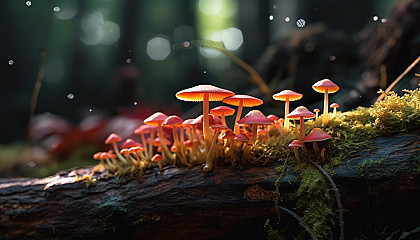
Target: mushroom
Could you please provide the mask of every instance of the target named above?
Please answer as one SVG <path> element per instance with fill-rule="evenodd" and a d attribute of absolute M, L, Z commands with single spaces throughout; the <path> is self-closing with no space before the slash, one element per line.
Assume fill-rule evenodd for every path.
<path fill-rule="evenodd" d="M 287 133 L 289 130 L 289 121 L 286 116 L 289 114 L 289 102 L 291 101 L 295 101 L 301 99 L 303 95 L 290 90 L 284 90 L 280 92 L 273 95 L 273 99 L 280 101 L 285 101 L 285 108 L 284 117 L 285 115 L 284 128 Z"/>
<path fill-rule="evenodd" d="M 177 129 L 178 126 L 182 126 L 181 125 L 184 121 L 183 119 L 175 115 L 173 115 L 168 117 L 162 122 L 162 126 L 171 126 L 172 128 L 173 137 L 175 146 L 176 146 L 176 157 L 178 157 L 182 163 L 188 165 L 188 163 L 186 161 L 183 151 L 183 147 L 184 143 L 181 144 L 179 140 Z M 174 158 L 174 161 L 176 161 L 176 158 Z"/>
<path fill-rule="evenodd" d="M 333 103 L 329 106 L 332 108 L 333 108 L 333 113 L 332 117 L 334 118 L 336 115 L 337 108 L 339 108 L 339 104 L 337 103 Z"/>
<path fill-rule="evenodd" d="M 317 145 L 318 140 L 319 141 L 323 141 L 331 138 L 331 136 L 324 132 L 322 129 L 318 128 L 314 128 L 307 136 L 302 139 L 302 141 L 303 143 L 308 142 L 312 142 L 315 153 L 319 153 L 320 151 Z"/>
<path fill-rule="evenodd" d="M 297 134 L 297 139 L 302 142 L 302 138 L 303 139 L 305 135 L 304 130 L 304 119 L 308 119 L 316 117 L 315 116 L 315 114 L 309 111 L 306 107 L 302 106 L 299 106 L 289 114 L 288 113 L 287 118 L 294 119 L 299 119 L 300 121 L 299 128 L 300 132 L 298 136 Z"/>
<path fill-rule="evenodd" d="M 211 171 L 212 169 L 213 164 L 214 160 L 214 157 L 212 156 L 214 151 L 213 150 L 215 147 L 216 142 L 219 134 L 221 131 L 226 130 L 229 128 L 223 125 L 216 124 L 211 127 L 215 132 L 215 134 L 213 134 L 213 137 L 209 151 L 207 152 L 206 159 L 206 163 L 204 167 L 203 168 L 204 171 Z"/>
<path fill-rule="evenodd" d="M 324 106 L 322 118 L 322 124 L 325 126 L 328 122 L 328 94 L 337 92 L 339 89 L 338 85 L 337 85 L 330 80 L 328 79 L 324 79 L 315 83 L 312 87 L 315 91 L 320 93 L 324 93 Z"/>
<path fill-rule="evenodd" d="M 143 125 L 134 130 L 134 134 L 139 135 L 140 135 L 142 143 L 144 147 L 147 151 L 145 151 L 145 157 L 150 160 L 152 156 L 152 145 L 148 145 L 145 136 L 145 134 L 150 134 L 150 136 L 153 140 L 154 136 L 154 133 L 157 127 L 145 124 Z"/>
<path fill-rule="evenodd" d="M 290 148 L 291 146 L 294 150 L 295 157 L 297 161 L 298 164 L 302 163 L 301 162 L 301 160 L 298 153 L 297 149 L 300 147 L 302 147 L 302 143 L 301 142 L 297 140 L 293 140 L 289 145 Z"/>
<path fill-rule="evenodd" d="M 312 111 L 316 114 L 315 120 L 317 121 L 319 117 L 319 115 L 320 109 L 316 108 Z"/>
<path fill-rule="evenodd" d="M 164 171 L 162 169 L 161 160 L 163 159 L 162 155 L 158 154 L 156 154 L 152 157 L 151 161 L 154 162 L 156 162 L 158 164 L 159 172 L 160 172 Z"/>
<path fill-rule="evenodd" d="M 168 116 L 160 112 L 156 112 L 144 120 L 144 123 L 148 125 L 157 126 L 158 128 L 158 135 L 160 140 L 160 144 L 162 148 L 163 156 L 166 159 L 174 160 L 174 157 L 170 152 L 167 146 L 164 141 L 164 139 L 162 127 L 162 123 Z"/>
<path fill-rule="evenodd" d="M 251 110 L 246 116 L 238 121 L 237 124 L 242 124 L 240 125 L 247 124 L 252 124 L 252 135 L 250 139 L 248 144 L 252 145 L 253 144 L 254 144 L 257 139 L 257 129 L 258 125 L 269 125 L 274 124 L 274 121 L 264 116 L 265 115 L 258 110 Z"/>
<path fill-rule="evenodd" d="M 243 107 L 252 107 L 261 105 L 263 102 L 261 99 L 247 95 L 236 95 L 228 97 L 227 97 L 223 99 L 223 102 L 234 106 L 238 106 L 234 126 L 234 132 L 236 135 L 240 133 L 239 129 L 239 125 L 236 124 L 239 120 L 241 118 L 242 112 Z"/>
<path fill-rule="evenodd" d="M 221 121 L 223 125 L 227 126 L 225 118 L 225 116 L 230 116 L 234 114 L 235 112 L 235 110 L 234 109 L 227 106 L 219 106 L 210 110 L 210 114 L 221 117 Z"/>
<path fill-rule="evenodd" d="M 123 163 L 127 163 L 127 161 L 119 152 L 119 151 L 118 147 L 116 143 L 121 141 L 123 139 L 120 136 L 114 133 L 113 133 L 108 136 L 109 137 L 105 140 L 105 144 L 112 144 L 114 151 L 116 155 Z"/>
<path fill-rule="evenodd" d="M 196 86 L 182 90 L 176 93 L 176 97 L 181 100 L 187 101 L 198 102 L 203 102 L 203 119 L 204 117 L 203 126 L 203 130 L 204 138 L 206 142 L 206 145 L 210 146 L 211 134 L 209 124 L 209 101 L 220 101 L 227 97 L 235 95 L 232 91 L 231 91 L 210 85 L 198 85 Z"/>

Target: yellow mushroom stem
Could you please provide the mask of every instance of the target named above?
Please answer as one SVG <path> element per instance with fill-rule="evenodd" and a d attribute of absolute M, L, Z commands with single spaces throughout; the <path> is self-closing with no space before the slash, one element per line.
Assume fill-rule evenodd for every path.
<path fill-rule="evenodd" d="M 322 118 L 322 125 L 325 126 L 328 122 L 328 106 L 329 108 L 328 103 L 328 88 L 325 89 L 324 98 L 324 106 Z"/>
<path fill-rule="evenodd" d="M 284 117 L 285 115 L 284 120 L 285 118 L 284 125 L 284 131 L 286 134 L 289 130 L 289 127 L 290 123 L 288 118 L 287 117 L 288 113 L 289 115 L 289 106 L 290 102 L 289 101 L 289 97 L 286 97 L 285 106 L 285 112 Z"/>
<path fill-rule="evenodd" d="M 212 133 L 211 132 L 209 124 L 209 95 L 208 93 L 204 93 L 203 98 L 203 133 L 206 144 L 206 150 L 208 151 L 209 146 L 211 142 Z"/>
<path fill-rule="evenodd" d="M 301 164 L 301 160 L 299 156 L 298 151 L 298 149 L 297 151 L 298 147 L 293 147 L 294 149 L 295 158 L 296 158 L 298 164 Z"/>
<path fill-rule="evenodd" d="M 219 133 L 219 130 L 216 130 L 214 135 L 213 136 L 213 137 L 209 151 L 207 152 L 206 159 L 206 163 L 204 167 L 203 168 L 204 171 L 211 171 L 213 166 L 214 158 L 212 155 L 213 155 L 213 150 L 215 146 Z"/>
<path fill-rule="evenodd" d="M 125 164 L 127 164 L 128 161 L 119 153 L 119 150 L 117 145 L 116 142 L 112 142 L 112 145 L 115 153 L 118 158 L 119 159 Z"/>
<path fill-rule="evenodd" d="M 234 124 L 234 132 L 237 136 L 240 132 L 240 126 L 237 124 L 236 124 L 240 119 L 242 114 L 243 106 L 243 100 L 240 100 L 237 111 L 237 113 Z"/>
<path fill-rule="evenodd" d="M 163 133 L 162 126 L 160 123 L 158 126 L 158 135 L 160 142 L 161 148 L 162 146 L 162 153 L 164 158 L 168 160 L 174 160 L 174 157 L 169 150 L 165 142 L 164 143 L 164 138 Z"/>

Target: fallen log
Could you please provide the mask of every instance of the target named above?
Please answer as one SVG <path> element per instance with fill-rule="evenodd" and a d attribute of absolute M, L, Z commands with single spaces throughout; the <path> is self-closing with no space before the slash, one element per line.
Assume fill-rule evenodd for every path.
<path fill-rule="evenodd" d="M 228 167 L 219 167 L 214 174 L 206 174 L 197 166 L 191 168 L 166 166 L 162 174 L 158 174 L 156 169 L 149 169 L 141 182 L 135 180 L 119 183 L 116 178 L 106 178 L 106 173 L 96 173 L 97 184 L 89 188 L 80 183 L 75 183 L 76 174 L 80 176 L 91 172 L 91 168 L 73 169 L 42 179 L 0 179 L 0 239 L 143 239 L 264 239 L 267 235 L 267 229 L 263 227 L 267 219 L 277 220 L 278 211 L 275 207 L 275 183 L 279 174 L 275 169 L 282 165 L 278 162 L 272 162 L 263 166 L 256 166 L 238 170 Z M 420 166 L 420 133 L 416 132 L 392 137 L 384 137 L 374 140 L 375 147 L 353 156 L 335 169 L 334 180 L 341 194 L 345 213 L 345 234 L 348 239 L 363 236 L 368 239 L 376 237 L 381 230 L 383 235 L 413 229 L 420 225 L 420 204 L 419 172 Z M 283 178 L 279 187 L 282 197 L 281 205 L 291 208 L 295 205 L 294 194 L 299 185 L 299 179 L 292 172 L 288 172 Z M 287 219 L 284 223 L 283 218 L 281 224 L 288 224 Z"/>

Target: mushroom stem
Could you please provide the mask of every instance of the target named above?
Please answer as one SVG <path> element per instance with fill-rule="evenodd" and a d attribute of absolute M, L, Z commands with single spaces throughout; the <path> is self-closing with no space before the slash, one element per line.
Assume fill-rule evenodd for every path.
<path fill-rule="evenodd" d="M 336 115 L 337 110 L 335 109 L 338 109 L 334 107 L 333 112 L 333 117 L 332 115 L 333 119 Z"/>
<path fill-rule="evenodd" d="M 214 146 L 216 143 L 219 132 L 220 131 L 216 130 L 212 140 L 210 148 L 207 153 L 206 158 L 206 163 L 204 167 L 203 168 L 204 171 L 211 171 L 212 169 L 214 159 L 213 158 L 211 155 L 213 155 L 213 150 Z"/>
<path fill-rule="evenodd" d="M 325 89 L 324 98 L 324 106 L 322 118 L 322 125 L 325 126 L 328 122 L 328 89 Z"/>
<path fill-rule="evenodd" d="M 209 145 L 212 134 L 209 127 L 209 95 L 208 93 L 204 93 L 203 98 L 203 133 L 206 144 L 206 146 Z"/>
<path fill-rule="evenodd" d="M 317 155 L 320 151 L 317 145 L 317 143 L 318 142 L 314 141 L 311 143 L 313 144 L 313 148 L 316 154 L 317 152 Z"/>
<path fill-rule="evenodd" d="M 148 156 L 150 157 L 146 158 L 150 161 L 153 156 L 153 144 L 150 142 L 148 146 Z M 150 140 L 152 141 L 154 138 L 154 131 L 151 131 L 150 134 Z"/>
<path fill-rule="evenodd" d="M 295 157 L 296 159 L 298 164 L 301 164 L 301 160 L 298 153 L 297 147 L 294 147 L 294 151 Z"/>
<path fill-rule="evenodd" d="M 325 154 L 326 149 L 324 148 L 322 148 L 321 151 L 320 156 L 321 154 L 321 159 L 325 162 L 326 161 Z"/>
<path fill-rule="evenodd" d="M 125 165 L 127 162 L 127 161 L 120 153 L 117 145 L 116 142 L 112 142 L 112 145 L 115 153 L 119 160 L 120 159 Z"/>
<path fill-rule="evenodd" d="M 288 113 L 289 115 L 289 106 L 290 102 L 289 101 L 289 97 L 286 97 L 285 108 L 285 113 L 284 117 L 285 121 L 284 122 L 284 131 L 286 134 L 289 130 L 289 127 L 290 123 L 288 118 L 287 117 Z"/>
<path fill-rule="evenodd" d="M 149 151 L 147 151 L 148 146 L 146 141 L 144 133 L 140 134 L 141 136 L 141 140 L 144 147 L 145 151 L 144 155 L 146 159 L 150 159 L 152 157 L 150 156 L 149 155 Z"/>
<path fill-rule="evenodd" d="M 168 160 L 172 160 L 174 159 L 172 155 L 164 141 L 163 130 L 162 131 L 162 126 L 160 123 L 158 126 L 158 135 L 160 142 L 161 148 L 162 146 L 162 151 L 164 158 Z"/>
<path fill-rule="evenodd" d="M 301 116 L 299 120 L 300 120 L 299 128 L 300 130 L 300 134 L 298 140 L 300 141 L 305 137 L 304 128 L 304 117 Z"/>
<path fill-rule="evenodd" d="M 221 117 L 220 115 L 221 119 L 221 121 L 224 126 L 227 126 L 226 122 L 225 115 L 224 113 L 221 113 Z"/>
<path fill-rule="evenodd" d="M 253 145 L 257 139 L 257 129 L 258 125 L 256 124 L 252 124 L 252 134 L 250 139 L 248 143 L 249 145 Z"/>
<path fill-rule="evenodd" d="M 243 104 L 243 100 L 240 100 L 237 111 L 237 113 L 234 125 L 234 132 L 237 136 L 240 132 L 240 126 L 236 124 L 240 119 L 242 114 Z"/>

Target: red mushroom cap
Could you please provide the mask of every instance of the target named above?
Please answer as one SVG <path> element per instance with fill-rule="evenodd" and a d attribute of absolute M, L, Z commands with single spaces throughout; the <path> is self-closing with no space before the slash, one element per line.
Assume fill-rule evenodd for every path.
<path fill-rule="evenodd" d="M 105 140 L 105 144 L 115 143 L 120 141 L 123 139 L 120 136 L 114 133 L 110 134 L 108 138 Z"/>
<path fill-rule="evenodd" d="M 156 130 L 156 126 L 155 126 L 144 124 L 145 125 L 141 125 L 141 126 L 134 130 L 134 134 L 136 134 L 137 135 L 150 133 L 152 131 Z"/>
<path fill-rule="evenodd" d="M 225 116 L 229 116 L 234 114 L 235 113 L 235 109 L 231 108 L 227 106 L 219 106 L 210 110 L 210 114 L 218 116 L 222 116 L 222 113 Z"/>
<path fill-rule="evenodd" d="M 216 124 L 212 126 L 211 129 L 214 130 L 218 131 L 227 130 L 229 129 L 230 130 L 229 128 L 223 125 L 219 124 Z"/>
<path fill-rule="evenodd" d="M 303 146 L 301 142 L 297 140 L 293 140 L 289 145 L 289 147 L 297 147 L 295 148 L 302 147 Z"/>
<path fill-rule="evenodd" d="M 162 160 L 163 158 L 160 154 L 156 154 L 152 157 L 151 161 L 156 162 L 158 162 Z"/>
<path fill-rule="evenodd" d="M 258 124 L 267 125 L 274 124 L 274 121 L 264 116 L 265 115 L 258 110 L 252 110 L 243 118 L 241 119 L 236 123 L 241 124 Z"/>
<path fill-rule="evenodd" d="M 236 136 L 233 132 L 232 130 L 228 130 L 224 132 L 220 137 L 222 139 L 232 139 L 236 137 Z"/>
<path fill-rule="evenodd" d="M 184 121 L 182 124 L 184 127 L 187 126 L 196 125 L 192 123 L 194 120 L 195 119 L 187 119 L 185 120 Z"/>
<path fill-rule="evenodd" d="M 181 100 L 187 101 L 198 102 L 203 101 L 205 92 L 209 94 L 209 101 L 220 101 L 226 97 L 233 96 L 234 94 L 233 92 L 228 90 L 217 87 L 210 85 L 199 85 L 183 90 L 182 90 L 177 93 L 176 92 L 176 97 Z"/>
<path fill-rule="evenodd" d="M 280 118 L 277 116 L 273 114 L 271 114 L 266 117 L 274 121 L 278 121 Z"/>
<path fill-rule="evenodd" d="M 234 139 L 235 140 L 237 140 L 247 142 L 250 140 L 245 134 L 241 133 L 237 135 Z"/>
<path fill-rule="evenodd" d="M 314 128 L 307 136 L 302 139 L 302 142 L 308 142 L 319 141 L 323 141 L 332 138 L 331 136 L 326 133 L 321 129 L 319 128 Z"/>
<path fill-rule="evenodd" d="M 136 146 L 129 148 L 129 151 L 132 152 L 142 152 L 146 149 L 143 148 L 143 146 Z"/>
<path fill-rule="evenodd" d="M 159 126 L 168 116 L 160 112 L 156 112 L 144 120 L 144 123 L 148 125 Z"/>
<path fill-rule="evenodd" d="M 280 92 L 273 95 L 273 99 L 282 101 L 286 101 L 288 99 L 290 101 L 295 101 L 301 99 L 303 95 L 299 93 L 289 90 L 284 90 Z"/>
<path fill-rule="evenodd" d="M 328 91 L 328 93 L 334 93 L 338 91 L 339 89 L 338 85 L 337 85 L 330 80 L 328 79 L 324 79 L 315 83 L 312 87 L 316 92 L 325 93 L 327 89 Z"/>
<path fill-rule="evenodd" d="M 316 113 L 321 111 L 319 110 L 321 109 L 316 108 L 312 111 Z"/>
<path fill-rule="evenodd" d="M 298 107 L 286 116 L 288 118 L 298 118 L 302 117 L 306 119 L 312 118 L 316 116 L 314 113 L 310 112 L 307 108 L 303 106 L 300 106 Z"/>
<path fill-rule="evenodd" d="M 183 119 L 175 115 L 172 115 L 168 117 L 162 122 L 162 126 L 174 126 L 181 125 L 184 121 Z"/>
<path fill-rule="evenodd" d="M 333 103 L 329 106 L 332 108 L 339 108 L 339 104 L 335 103 Z"/>
<path fill-rule="evenodd" d="M 126 140 L 121 146 L 121 148 L 129 148 L 137 146 L 141 146 L 142 145 L 138 142 L 132 139 L 126 139 Z"/>
<path fill-rule="evenodd" d="M 246 95 L 235 95 L 233 96 L 227 97 L 223 99 L 223 102 L 234 106 L 239 106 L 240 102 L 242 101 L 243 106 L 246 107 L 252 107 L 261 105 L 264 102 L 260 99 L 252 96 Z"/>

